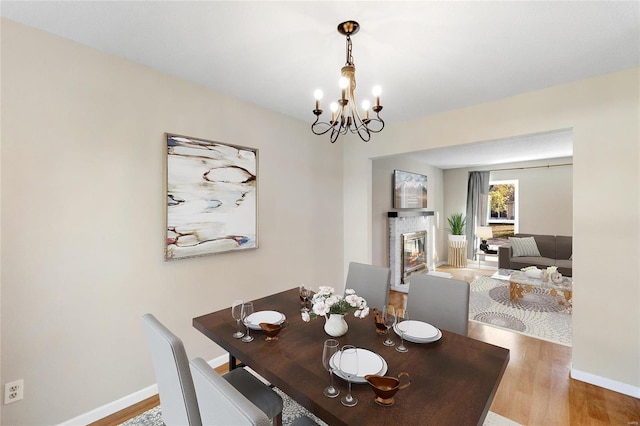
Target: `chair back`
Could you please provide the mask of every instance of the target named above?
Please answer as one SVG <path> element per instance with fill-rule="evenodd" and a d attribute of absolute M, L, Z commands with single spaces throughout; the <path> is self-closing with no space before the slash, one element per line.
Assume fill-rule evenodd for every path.
<path fill-rule="evenodd" d="M 469 300 L 470 287 L 468 282 L 424 274 L 412 274 L 410 280 L 410 285 L 407 300 L 407 310 L 410 319 L 427 322 L 441 329 L 466 336 L 468 332 Z"/>
<path fill-rule="evenodd" d="M 390 286 L 390 269 L 386 267 L 382 267 L 354 262 L 350 262 L 346 282 L 345 289 L 354 289 L 357 295 L 366 299 L 368 307 L 381 309 L 388 301 Z"/>
<path fill-rule="evenodd" d="M 170 331 L 151 314 L 144 314 L 143 319 L 144 329 L 148 340 L 159 393 L 163 422 L 168 426 L 202 426 L 193 380 L 190 372 L 189 363 L 182 341 Z"/>
<path fill-rule="evenodd" d="M 206 401 L 206 404 L 201 404 L 200 409 L 201 418 L 204 425 L 243 425 L 270 426 L 271 422 L 265 413 L 255 405 L 207 364 L 202 358 L 196 358 L 190 362 L 190 367 L 196 392 L 200 401 Z"/>

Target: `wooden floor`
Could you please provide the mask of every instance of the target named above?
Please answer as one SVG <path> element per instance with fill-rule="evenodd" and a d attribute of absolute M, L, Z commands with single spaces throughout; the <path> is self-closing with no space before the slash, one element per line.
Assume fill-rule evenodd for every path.
<path fill-rule="evenodd" d="M 491 411 L 524 425 L 538 426 L 565 425 L 640 425 L 640 399 L 635 398 L 578 381 L 570 378 L 571 348 L 473 322 L 470 322 L 469 337 L 511 349 L 510 360 L 491 407 Z M 99 426 L 116 425 L 145 411 L 159 403 L 156 396 L 92 424 Z M 494 271 L 486 269 L 466 268 L 453 268 L 445 266 L 437 270 L 451 273 L 455 278 L 470 282 L 479 275 L 491 275 Z M 406 307 L 406 294 L 392 291 L 390 295 L 390 303 L 398 307 Z M 220 367 L 217 371 L 222 372 L 225 367 Z"/>

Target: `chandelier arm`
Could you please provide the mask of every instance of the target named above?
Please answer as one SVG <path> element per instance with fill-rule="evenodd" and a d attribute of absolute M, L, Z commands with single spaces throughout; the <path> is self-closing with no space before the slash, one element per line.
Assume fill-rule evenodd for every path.
<path fill-rule="evenodd" d="M 343 115 L 342 114 L 340 121 L 340 125 L 337 130 L 339 134 L 346 135 L 349 128 L 347 120 L 345 116 Z"/>
<path fill-rule="evenodd" d="M 354 121 L 354 123 L 361 123 L 356 125 L 356 128 L 361 126 L 368 127 L 367 125 L 367 121 L 362 119 L 359 114 L 359 112 L 357 108 L 352 108 L 352 109 L 351 113 Z M 354 107 L 355 105 L 355 98 L 353 101 Z M 352 93 L 352 97 L 353 99 L 353 95 Z"/>
<path fill-rule="evenodd" d="M 362 119 L 357 108 L 351 108 L 351 116 L 354 124 L 351 130 L 352 133 L 357 133 L 360 138 L 365 142 L 369 142 L 371 135 L 371 131 L 368 126 L 368 122 L 367 119 Z M 351 97 L 355 106 L 355 103 L 353 93 L 351 93 Z"/>
<path fill-rule="evenodd" d="M 381 127 L 377 130 L 371 130 L 375 133 L 378 133 L 384 129 L 385 123 L 383 119 L 380 117 L 379 112 L 376 112 L 376 118 L 375 118 L 371 121 L 376 121 L 380 123 L 381 125 Z"/>
<path fill-rule="evenodd" d="M 336 142 L 336 141 L 340 135 L 340 132 L 334 127 L 332 127 L 332 131 L 330 137 L 330 141 L 332 144 Z"/>
<path fill-rule="evenodd" d="M 369 141 L 371 137 L 371 132 L 367 125 L 362 120 L 360 123 L 354 126 L 350 129 L 352 133 L 357 133 L 360 138 L 365 142 L 369 142 Z"/>
<path fill-rule="evenodd" d="M 384 128 L 385 123 L 384 122 L 381 118 L 372 118 L 374 119 L 369 119 L 369 121 L 367 123 L 367 127 L 371 133 L 378 133 L 382 131 Z M 376 122 L 380 124 L 380 128 L 376 129 L 373 128 L 368 124 Z"/>
<path fill-rule="evenodd" d="M 379 113 L 382 108 L 380 105 L 380 107 L 376 107 L 377 109 L 375 118 L 371 118 L 361 119 L 358 112 L 356 111 L 357 117 L 362 124 L 362 126 L 366 127 L 368 131 L 374 133 L 378 133 L 383 130 L 385 124 L 383 119 L 381 118 Z M 369 124 L 374 122 L 380 123 L 380 129 L 373 129 Z"/>
<path fill-rule="evenodd" d="M 315 122 L 311 125 L 311 129 L 314 134 L 317 135 L 323 135 L 333 128 L 333 126 L 330 122 L 319 121 L 319 117 L 317 117 Z M 324 126 L 326 125 L 327 126 L 326 130 L 315 130 L 320 126 Z"/>
<path fill-rule="evenodd" d="M 364 125 L 357 128 L 357 133 L 360 138 L 365 142 L 369 142 L 371 137 L 371 133 L 369 129 L 365 126 Z"/>
<path fill-rule="evenodd" d="M 326 122 L 324 121 L 319 121 L 319 117 L 317 117 L 315 122 L 311 125 L 311 129 L 314 134 L 319 135 L 323 135 L 332 130 L 340 129 L 342 127 L 341 120 L 337 117 L 335 121 Z M 327 126 L 326 130 L 316 130 L 320 126 Z"/>

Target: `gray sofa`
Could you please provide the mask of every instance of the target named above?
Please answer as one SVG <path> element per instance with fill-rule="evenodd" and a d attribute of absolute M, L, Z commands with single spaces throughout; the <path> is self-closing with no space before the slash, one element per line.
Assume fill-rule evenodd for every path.
<path fill-rule="evenodd" d="M 540 269 L 544 269 L 549 266 L 557 266 L 560 273 L 565 276 L 572 276 L 572 236 L 566 236 L 540 235 L 532 234 L 516 234 L 515 238 L 534 237 L 537 246 L 541 256 L 514 257 L 512 248 L 510 244 L 505 244 L 499 247 L 498 253 L 499 259 L 499 268 L 517 270 L 530 266 L 535 266 Z"/>

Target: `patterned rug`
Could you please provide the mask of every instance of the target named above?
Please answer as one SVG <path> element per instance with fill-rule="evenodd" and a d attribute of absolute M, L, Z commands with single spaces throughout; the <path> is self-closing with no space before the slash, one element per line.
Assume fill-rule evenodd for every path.
<path fill-rule="evenodd" d="M 537 338 L 568 346 L 572 344 L 572 325 L 571 314 L 566 312 L 565 308 L 559 305 L 554 298 L 540 289 L 534 287 L 530 293 L 525 293 L 523 298 L 514 302 L 510 300 L 509 287 L 509 281 L 498 280 L 487 277 L 479 277 L 471 283 L 469 317 L 471 321 L 479 322 L 506 329 Z"/>
<path fill-rule="evenodd" d="M 283 426 L 288 426 L 292 424 L 294 420 L 305 415 L 312 419 L 320 426 L 324 426 L 327 424 L 322 421 L 293 400 L 278 388 L 272 388 L 282 396 L 284 404 L 283 411 Z M 164 426 L 161 416 L 161 407 L 158 406 L 146 412 L 123 423 L 122 426 Z M 519 424 L 499 415 L 489 411 L 482 426 L 520 426 Z"/>
<path fill-rule="evenodd" d="M 321 426 L 327 425 L 300 405 L 279 389 L 274 387 L 275 388 L 271 388 L 283 398 L 283 426 L 291 425 L 298 417 L 307 416 L 315 421 Z M 161 415 L 161 407 L 157 406 L 140 415 L 121 424 L 124 426 L 164 426 Z"/>

